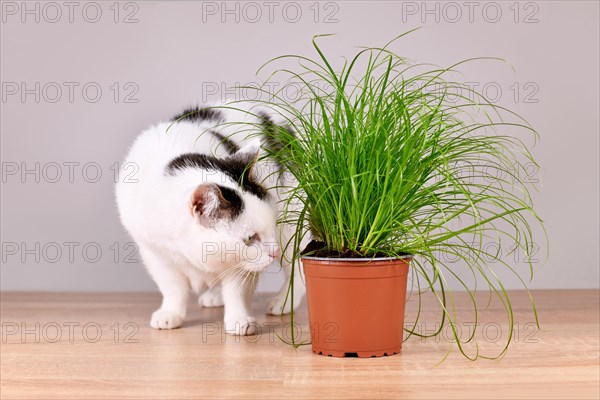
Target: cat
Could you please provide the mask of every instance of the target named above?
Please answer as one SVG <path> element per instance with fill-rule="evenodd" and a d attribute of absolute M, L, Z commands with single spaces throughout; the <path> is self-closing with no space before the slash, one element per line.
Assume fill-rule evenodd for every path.
<path fill-rule="evenodd" d="M 264 159 L 265 149 L 278 145 L 276 138 L 265 133 L 275 127 L 274 117 L 267 112 L 248 108 L 236 106 L 217 105 L 186 109 L 171 120 L 151 127 L 138 135 L 122 166 L 134 164 L 139 169 L 134 182 L 119 181 L 116 186 L 116 199 L 121 222 L 136 242 L 146 268 L 162 293 L 162 305 L 152 314 L 150 324 L 154 329 L 171 329 L 180 327 L 184 320 L 190 292 L 196 293 L 200 306 L 208 307 L 225 306 L 224 325 L 226 333 L 237 335 L 251 335 L 257 332 L 256 320 L 250 314 L 250 303 L 259 273 L 272 264 L 282 265 L 286 275 L 286 282 L 278 294 L 268 304 L 267 313 L 276 315 L 288 313 L 298 307 L 305 293 L 300 267 L 296 268 L 294 302 L 287 298 L 292 250 L 287 244 L 293 232 L 293 226 L 275 223 L 282 212 L 284 196 L 281 183 L 290 177 L 273 160 Z"/>

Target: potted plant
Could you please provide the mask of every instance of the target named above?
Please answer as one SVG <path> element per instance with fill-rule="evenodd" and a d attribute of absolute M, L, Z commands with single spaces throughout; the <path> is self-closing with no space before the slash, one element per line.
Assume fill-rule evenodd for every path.
<path fill-rule="evenodd" d="M 476 319 L 478 310 L 473 288 L 448 256 L 462 261 L 473 276 L 487 284 L 489 291 L 499 297 L 507 313 L 509 335 L 501 354 L 505 352 L 512 338 L 513 316 L 509 294 L 503 287 L 498 269 L 504 268 L 520 277 L 520 273 L 505 261 L 501 253 L 485 244 L 512 241 L 512 248 L 530 254 L 535 223 L 543 223 L 533 209 L 530 187 L 520 172 L 534 160 L 524 140 L 511 134 L 515 129 L 530 133 L 535 142 L 537 134 L 525 120 L 499 105 L 492 104 L 472 88 L 445 78 L 462 63 L 488 59 L 472 59 L 444 68 L 410 63 L 390 50 L 391 45 L 405 33 L 381 48 L 363 48 L 337 68 L 318 43 L 319 35 L 312 40 L 318 58 L 288 55 L 271 60 L 267 65 L 285 60 L 296 60 L 295 65 L 276 68 L 271 77 L 288 74 L 288 83 L 302 94 L 292 101 L 282 96 L 286 86 L 261 103 L 286 118 L 289 127 L 270 132 L 279 144 L 271 154 L 294 178 L 289 190 L 286 219 L 295 225 L 295 236 L 289 244 L 301 258 L 305 275 L 313 352 L 324 355 L 369 357 L 395 354 L 401 350 L 404 330 L 410 335 L 429 336 L 419 331 L 416 320 L 405 329 L 404 318 L 408 273 L 420 306 L 420 296 L 428 290 L 439 299 L 442 324 L 436 334 L 449 325 L 461 352 L 472 360 L 482 355 L 466 353 L 464 344 L 473 340 L 474 334 L 465 339 L 458 332 L 447 281 L 452 276 L 469 292 Z M 307 247 L 299 246 L 311 233 L 313 239 Z M 293 297 L 293 279 L 288 294 Z M 531 304 L 537 321 L 533 299 Z"/>

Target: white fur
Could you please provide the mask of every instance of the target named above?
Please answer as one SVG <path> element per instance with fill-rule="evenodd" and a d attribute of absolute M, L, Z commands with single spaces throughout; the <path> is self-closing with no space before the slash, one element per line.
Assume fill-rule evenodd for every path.
<path fill-rule="evenodd" d="M 138 171 L 132 179 L 138 182 L 119 180 L 116 189 L 117 203 L 122 223 L 137 243 L 145 265 L 163 295 L 162 306 L 152 314 L 151 327 L 158 329 L 178 328 L 184 322 L 190 289 L 199 296 L 198 302 L 201 306 L 210 307 L 225 305 L 224 323 L 227 333 L 242 335 L 252 334 L 256 331 L 250 312 L 250 303 L 258 273 L 272 263 L 282 263 L 289 283 L 289 262 L 292 252 L 291 245 L 280 260 L 277 253 L 287 243 L 292 232 L 289 226 L 276 226 L 276 219 L 281 210 L 281 194 L 274 188 L 280 175 L 272 173 L 274 164 L 264 163 L 255 166 L 253 173 L 269 190 L 269 201 L 262 201 L 257 197 L 239 190 L 238 184 L 220 172 L 188 168 L 172 176 L 165 173 L 165 167 L 173 159 L 181 154 L 193 152 L 223 157 L 227 155 L 225 148 L 207 129 L 214 128 L 243 147 L 240 152 L 256 152 L 260 144 L 250 137 L 254 132 L 237 132 L 241 127 L 232 125 L 214 127 L 214 122 L 183 122 L 173 123 L 162 123 L 148 129 L 138 136 L 123 164 L 134 163 Z M 201 222 L 190 208 L 190 199 L 196 188 L 204 183 L 212 183 L 238 190 L 245 204 L 242 214 L 234 220 L 220 219 L 209 226 Z M 268 313 L 275 314 L 288 313 L 292 305 L 290 300 L 284 305 L 288 283 L 269 304 Z M 253 117 L 239 111 L 220 109 L 228 121 L 252 121 Z M 298 306 L 304 295 L 304 287 L 298 266 L 296 278 L 294 308 Z M 256 233 L 260 236 L 262 242 L 247 247 L 242 240 Z M 214 195 L 207 203 L 207 207 L 217 207 L 219 200 Z"/>

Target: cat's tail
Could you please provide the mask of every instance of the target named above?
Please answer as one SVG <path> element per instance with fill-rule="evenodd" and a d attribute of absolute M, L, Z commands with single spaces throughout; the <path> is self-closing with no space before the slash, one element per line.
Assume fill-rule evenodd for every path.
<path fill-rule="evenodd" d="M 263 144 L 267 151 L 270 152 L 270 155 L 275 156 L 285 148 L 286 144 L 295 139 L 296 133 L 288 124 L 282 123 L 275 123 L 273 118 L 265 112 L 260 112 L 259 116 L 262 129 L 262 138 Z"/>

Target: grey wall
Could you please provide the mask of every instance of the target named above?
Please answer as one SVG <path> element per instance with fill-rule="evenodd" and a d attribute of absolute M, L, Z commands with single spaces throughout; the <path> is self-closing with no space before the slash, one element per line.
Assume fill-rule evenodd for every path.
<path fill-rule="evenodd" d="M 237 92 L 224 93 L 224 87 L 256 81 L 255 70 L 267 59 L 285 53 L 311 54 L 310 38 L 317 33 L 338 33 L 324 47 L 339 55 L 350 54 L 353 45 L 380 45 L 396 35 L 416 26 L 426 27 L 400 43 L 395 50 L 415 60 L 445 65 L 473 56 L 497 56 L 507 59 L 515 69 L 506 64 L 477 63 L 465 68 L 465 82 L 474 82 L 493 99 L 525 116 L 541 132 L 541 141 L 534 151 L 542 167 L 540 171 L 532 171 L 535 179 L 543 178 L 542 190 L 535 195 L 537 209 L 546 221 L 551 245 L 549 261 L 538 269 L 531 288 L 597 288 L 599 284 L 598 192 L 599 111 L 599 2 L 585 1 L 483 2 L 415 2 L 369 1 L 244 3 L 240 2 L 121 2 L 116 16 L 113 1 L 75 2 L 71 9 L 62 3 L 3 1 L 1 35 L 1 148 L 2 166 L 1 223 L 2 247 L 1 290 L 155 290 L 141 263 L 129 261 L 129 241 L 116 216 L 113 194 L 115 164 L 121 160 L 136 134 L 151 124 L 171 116 L 185 105 L 241 95 Z M 262 290 L 277 290 L 282 277 L 270 272 L 263 277 Z M 526 270 L 521 256 L 514 264 L 517 269 Z M 515 279 L 508 277 L 508 287 L 519 287 Z"/>

